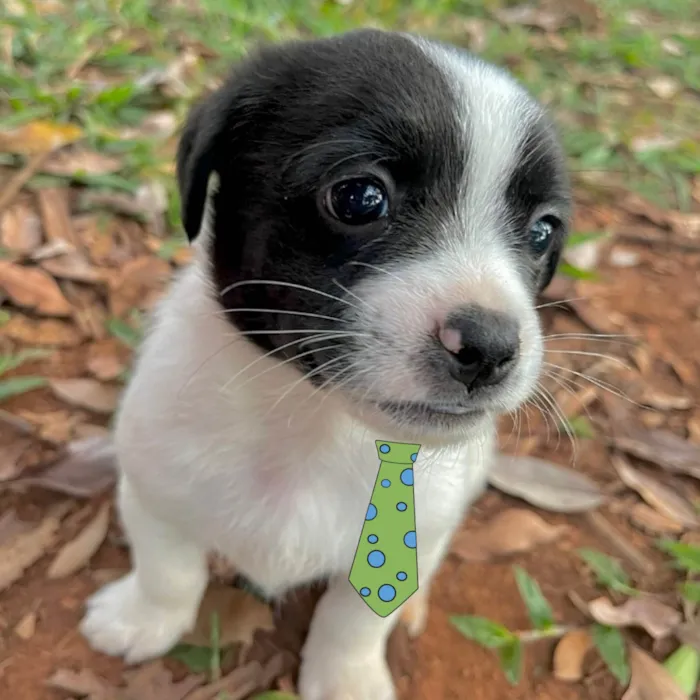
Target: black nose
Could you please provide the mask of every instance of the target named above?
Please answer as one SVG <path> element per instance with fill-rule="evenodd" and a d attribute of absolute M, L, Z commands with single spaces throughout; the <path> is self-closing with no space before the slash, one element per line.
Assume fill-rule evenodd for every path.
<path fill-rule="evenodd" d="M 443 346 L 448 352 L 448 362 L 450 374 L 470 389 L 496 384 L 504 380 L 516 364 L 519 347 L 519 325 L 517 320 L 504 313 L 469 305 L 454 312 L 448 316 L 444 325 L 440 328 L 439 337 Z"/>

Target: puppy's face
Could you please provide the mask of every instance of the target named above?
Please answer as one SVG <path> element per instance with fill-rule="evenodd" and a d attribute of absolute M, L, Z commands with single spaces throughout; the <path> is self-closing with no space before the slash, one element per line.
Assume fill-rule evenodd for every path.
<path fill-rule="evenodd" d="M 570 200 L 564 160 L 551 126 L 542 109 L 506 74 L 457 49 L 405 35 L 362 30 L 334 38 L 272 47 L 239 66 L 227 83 L 192 112 L 177 158 L 185 225 L 189 237 L 204 236 L 219 300 L 231 323 L 271 356 L 296 365 L 317 386 L 340 395 L 364 414 L 423 435 L 460 433 L 486 415 L 511 410 L 527 399 L 535 387 L 541 363 L 542 340 L 533 300 L 553 275 L 566 234 Z M 209 202 L 210 221 L 201 227 L 210 174 L 218 175 L 218 185 Z"/>

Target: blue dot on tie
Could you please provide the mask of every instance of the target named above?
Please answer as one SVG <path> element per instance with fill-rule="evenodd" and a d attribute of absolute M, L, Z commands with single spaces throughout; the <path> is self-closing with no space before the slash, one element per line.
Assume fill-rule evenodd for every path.
<path fill-rule="evenodd" d="M 370 504 L 367 510 L 366 519 L 367 520 L 373 520 L 377 515 L 377 510 L 376 506 L 373 505 L 375 504 Z"/>
<path fill-rule="evenodd" d="M 407 486 L 413 486 L 414 481 L 413 478 L 413 469 L 409 468 L 402 471 L 400 477 L 402 483 Z"/>
<path fill-rule="evenodd" d="M 413 453 L 410 458 L 411 458 L 411 461 L 415 462 L 417 459 L 417 453 Z"/>
<path fill-rule="evenodd" d="M 400 512 L 406 511 L 407 507 L 407 504 L 404 502 L 398 502 L 396 507 Z"/>
<path fill-rule="evenodd" d="M 398 572 L 397 575 L 397 579 L 400 581 L 405 581 L 407 578 L 407 574 L 404 572 Z"/>
<path fill-rule="evenodd" d="M 386 444 L 382 444 L 379 449 L 381 453 L 386 454 L 390 452 L 390 446 Z"/>
<path fill-rule="evenodd" d="M 412 549 L 416 549 L 416 535 L 415 531 L 410 531 L 405 534 L 404 539 L 404 544 L 408 547 Z"/>
<path fill-rule="evenodd" d="M 364 587 L 360 589 L 360 594 L 365 597 L 369 595 L 370 595 L 370 589 L 366 587 Z"/>
<path fill-rule="evenodd" d="M 391 481 L 387 479 L 383 479 L 381 483 L 382 487 L 387 488 L 391 485 Z"/>
<path fill-rule="evenodd" d="M 389 602 L 393 600 L 396 596 L 396 589 L 389 584 L 384 584 L 379 588 L 378 593 L 378 597 L 384 602 Z"/>
<path fill-rule="evenodd" d="M 374 568 L 380 568 L 385 562 L 385 556 L 382 551 L 376 550 L 372 550 L 369 554 L 367 558 L 369 565 Z"/>
<path fill-rule="evenodd" d="M 372 544 L 374 544 L 378 542 L 378 537 L 375 535 L 373 534 L 368 536 L 368 542 Z"/>

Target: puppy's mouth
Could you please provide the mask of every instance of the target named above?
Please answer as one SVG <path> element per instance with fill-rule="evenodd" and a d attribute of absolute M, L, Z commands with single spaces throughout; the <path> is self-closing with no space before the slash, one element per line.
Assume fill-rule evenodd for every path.
<path fill-rule="evenodd" d="M 397 401 L 381 401 L 375 403 L 379 409 L 386 413 L 416 420 L 429 420 L 433 418 L 449 418 L 462 419 L 476 418 L 482 416 L 487 412 L 483 409 L 473 406 L 468 406 L 455 403 L 432 403 Z"/>

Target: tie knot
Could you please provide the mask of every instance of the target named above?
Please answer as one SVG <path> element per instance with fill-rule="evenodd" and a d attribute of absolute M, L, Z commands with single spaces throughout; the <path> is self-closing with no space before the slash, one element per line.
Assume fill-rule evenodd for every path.
<path fill-rule="evenodd" d="M 412 464 L 416 461 L 421 445 L 409 443 L 382 441 L 376 440 L 376 447 L 380 461 L 401 464 Z"/>

